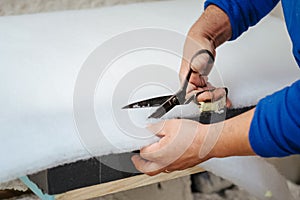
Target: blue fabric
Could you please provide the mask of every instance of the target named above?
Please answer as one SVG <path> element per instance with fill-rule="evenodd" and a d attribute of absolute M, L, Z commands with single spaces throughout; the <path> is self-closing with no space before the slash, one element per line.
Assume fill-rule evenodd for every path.
<path fill-rule="evenodd" d="M 270 157 L 274 156 L 279 157 L 294 154 L 300 154 L 300 79 L 291 86 L 277 92 L 261 100 L 258 104 L 251 125 L 249 136 L 250 143 L 254 151 L 258 154 L 265 157 Z"/>
<path fill-rule="evenodd" d="M 275 7 L 280 0 L 206 0 L 205 4 L 205 8 L 211 4 L 215 5 L 222 9 L 229 17 L 232 29 L 232 36 L 230 40 L 233 40 L 237 38 L 251 26 L 255 25 L 257 23 Z M 300 0 L 282 0 L 282 4 L 284 12 L 287 28 L 291 38 L 293 45 L 293 53 L 296 60 L 300 67 Z"/>
<path fill-rule="evenodd" d="M 229 17 L 232 29 L 232 34 L 231 41 L 238 37 L 251 26 L 255 25 L 258 22 L 275 7 L 279 0 L 207 0 L 205 3 L 205 8 L 211 4 L 215 4 L 225 12 Z"/>
<path fill-rule="evenodd" d="M 300 1 L 298 0 L 283 0 L 282 3 L 282 5 L 286 22 L 286 25 L 293 44 L 293 53 L 297 63 L 298 63 L 298 66 L 300 66 Z"/>
<path fill-rule="evenodd" d="M 264 98 L 258 103 L 251 125 L 249 135 L 250 144 L 255 152 L 259 155 L 266 157 L 279 157 L 294 154 L 300 154 L 300 79 L 292 85 Z M 279 0 L 207 0 L 205 3 L 205 9 L 208 5 L 212 4 L 216 5 L 222 9 L 229 17 L 232 29 L 232 41 L 238 37 L 251 26 L 255 25 L 261 19 L 272 10 Z M 293 53 L 297 63 L 300 67 L 300 0 L 282 0 L 282 4 L 287 28 L 293 44 Z"/>

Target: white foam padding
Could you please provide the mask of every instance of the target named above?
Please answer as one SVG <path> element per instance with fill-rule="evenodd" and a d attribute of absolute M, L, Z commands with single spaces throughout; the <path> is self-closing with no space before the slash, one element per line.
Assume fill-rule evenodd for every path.
<path fill-rule="evenodd" d="M 84 62 L 97 47 L 114 36 L 132 30 L 151 27 L 171 30 L 186 35 L 190 27 L 200 15 L 203 9 L 202 2 L 194 0 L 187 1 L 172 1 L 149 3 L 144 3 L 91 10 L 73 11 L 5 17 L 0 17 L 0 142 L 0 182 L 8 181 L 24 175 L 29 174 L 66 163 L 88 158 L 94 155 L 101 155 L 124 152 L 138 149 L 158 139 L 143 128 L 151 111 L 143 109 L 129 111 L 129 119 L 141 127 L 138 133 L 134 133 L 135 129 L 131 129 L 131 124 L 121 124 L 130 131 L 123 131 L 116 123 L 115 117 L 112 113 L 112 101 L 116 105 L 125 105 L 130 101 L 173 92 L 179 87 L 177 75 L 180 65 L 180 58 L 164 51 L 158 52 L 150 49 L 126 55 L 113 62 L 99 82 L 95 96 L 95 115 L 101 126 L 103 134 L 96 142 L 101 147 L 88 149 L 81 136 L 86 133 L 78 133 L 74 118 L 73 103 L 74 88 L 78 74 Z M 229 95 L 235 107 L 244 106 L 257 103 L 259 99 L 291 83 L 299 78 L 299 71 L 291 53 L 291 46 L 285 29 L 284 22 L 277 18 L 267 17 L 256 27 L 249 31 L 236 41 L 225 44 L 218 51 L 215 66 L 210 76 L 210 81 L 217 86 L 227 86 L 229 90 Z M 162 87 L 158 85 L 142 87 L 136 91 L 123 91 L 124 95 L 131 94 L 131 99 L 115 97 L 114 89 L 127 72 L 142 65 L 167 65 L 172 72 L 163 74 L 169 81 Z M 243 174 L 251 174 L 252 169 L 266 181 L 262 183 L 267 187 L 272 180 L 260 172 L 260 167 L 247 168 L 245 172 L 241 163 L 258 165 L 264 160 L 254 161 L 246 157 L 240 159 L 244 162 L 233 160 L 218 161 L 234 168 L 234 162 L 241 166 L 235 178 L 239 180 L 238 184 L 244 186 L 248 183 Z M 213 171 L 230 179 L 226 172 L 219 169 Z M 184 40 L 178 40 L 173 43 L 183 47 Z M 271 172 L 275 178 L 280 176 L 275 170 Z M 126 120 L 119 107 L 120 118 Z M 251 188 L 251 192 L 260 190 Z M 140 133 L 144 138 L 137 137 Z M 149 77 L 145 71 L 144 77 Z M 264 197 L 259 192 L 258 197 Z M 210 167 L 215 165 L 211 162 Z"/>

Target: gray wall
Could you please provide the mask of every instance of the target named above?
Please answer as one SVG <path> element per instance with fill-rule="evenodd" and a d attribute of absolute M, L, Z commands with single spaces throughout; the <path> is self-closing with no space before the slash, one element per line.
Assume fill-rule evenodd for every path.
<path fill-rule="evenodd" d="M 33 13 L 46 12 L 63 10 L 67 10 L 82 9 L 91 8 L 121 4 L 125 4 L 137 2 L 154 1 L 160 1 L 158 0 L 0 0 L 0 16 L 7 15 L 15 15 Z"/>

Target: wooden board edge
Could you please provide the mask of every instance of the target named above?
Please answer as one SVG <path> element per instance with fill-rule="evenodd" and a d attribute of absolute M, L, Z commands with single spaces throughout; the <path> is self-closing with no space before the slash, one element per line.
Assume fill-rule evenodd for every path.
<path fill-rule="evenodd" d="M 189 175 L 206 171 L 198 166 L 194 166 L 196 167 L 191 168 L 181 171 L 177 171 L 170 173 L 162 173 L 155 176 L 149 176 L 144 174 L 135 176 L 106 183 L 96 185 L 88 187 L 78 189 L 61 194 L 55 196 L 55 200 L 70 200 L 68 199 L 77 200 L 82 200 L 94 198 L 99 197 L 110 194 L 128 190 L 148 185 L 169 180 Z"/>

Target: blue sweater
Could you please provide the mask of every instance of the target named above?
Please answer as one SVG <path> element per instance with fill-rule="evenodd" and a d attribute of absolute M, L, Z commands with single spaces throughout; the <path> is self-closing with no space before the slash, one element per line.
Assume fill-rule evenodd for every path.
<path fill-rule="evenodd" d="M 300 80 L 298 80 L 289 87 L 287 87 L 279 91 L 260 100 L 257 106 L 251 125 L 249 135 L 250 144 L 255 152 L 259 155 L 266 157 L 280 157 L 295 154 L 300 154 Z M 208 5 L 212 4 L 216 5 L 224 11 L 229 17 L 232 29 L 232 36 L 231 40 L 234 40 L 250 27 L 254 25 L 274 8 L 279 1 L 280 0 L 207 0 L 205 3 L 205 9 Z M 287 28 L 293 44 L 293 53 L 297 63 L 300 67 L 300 0 L 282 0 L 282 4 Z"/>

